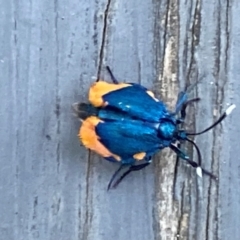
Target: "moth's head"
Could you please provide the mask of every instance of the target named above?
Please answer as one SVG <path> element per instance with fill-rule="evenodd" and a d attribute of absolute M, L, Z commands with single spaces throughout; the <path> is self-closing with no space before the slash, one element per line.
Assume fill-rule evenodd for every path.
<path fill-rule="evenodd" d="M 80 121 L 82 121 L 91 116 L 96 116 L 98 112 L 98 109 L 91 105 L 92 104 L 87 103 L 77 102 L 72 105 L 73 113 Z"/>

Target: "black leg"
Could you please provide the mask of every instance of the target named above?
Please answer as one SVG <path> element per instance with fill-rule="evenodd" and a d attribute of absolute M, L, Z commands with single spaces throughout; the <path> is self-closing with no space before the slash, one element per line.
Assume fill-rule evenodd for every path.
<path fill-rule="evenodd" d="M 199 98 L 195 98 L 191 99 L 185 102 L 182 107 L 181 112 L 181 119 L 184 120 L 186 116 L 186 109 L 188 105 L 194 102 L 197 102 L 201 99 Z"/>
<path fill-rule="evenodd" d="M 107 189 L 108 191 L 111 187 L 112 182 L 113 182 L 117 175 L 121 170 L 122 169 L 127 166 L 125 165 L 120 165 L 120 166 L 115 172 L 111 178 L 108 185 Z"/>
<path fill-rule="evenodd" d="M 110 76 L 112 81 L 114 84 L 118 84 L 118 82 L 114 75 L 113 74 L 109 66 L 106 66 L 106 68 Z"/>
<path fill-rule="evenodd" d="M 177 154 L 175 167 L 174 171 L 173 188 L 172 187 L 173 191 L 173 199 L 176 200 L 177 200 L 177 197 L 175 196 L 177 196 L 176 192 L 177 194 L 176 188 L 177 190 L 177 178 L 178 174 L 179 160 L 180 159 L 178 155 Z M 180 141 L 177 145 L 178 148 L 180 148 Z"/>
<path fill-rule="evenodd" d="M 192 91 L 192 89 L 199 83 L 197 82 L 194 83 L 190 85 L 186 85 L 184 91 L 181 91 L 178 95 L 178 97 L 175 109 L 175 115 L 176 115 L 181 111 L 183 107 L 188 101 L 188 93 Z M 191 101 L 190 99 L 189 101 Z"/>
<path fill-rule="evenodd" d="M 175 113 L 175 115 L 179 113 L 179 111 L 181 111 L 183 105 L 185 105 L 183 104 L 187 102 L 188 97 L 186 92 L 180 92 L 178 95 L 177 103 L 176 103 L 174 115 Z"/>
<path fill-rule="evenodd" d="M 196 168 L 200 166 L 199 164 L 189 159 L 189 157 L 179 148 L 180 144 L 179 144 L 177 148 L 175 145 L 171 144 L 170 148 L 177 154 L 177 157 L 187 161 L 187 163 L 191 165 L 192 167 Z"/>
<path fill-rule="evenodd" d="M 197 85 L 199 81 L 189 86 L 186 86 L 184 91 L 180 92 L 178 95 L 177 101 L 174 114 L 175 114 L 175 115 L 179 113 L 179 111 L 181 111 L 184 107 L 184 105 L 186 110 L 186 107 L 190 102 L 194 101 L 198 101 L 200 99 L 196 100 L 192 100 L 194 99 L 188 100 L 188 93 Z M 193 98 L 196 99 L 198 98 Z"/>
<path fill-rule="evenodd" d="M 172 144 L 171 143 L 170 147 L 177 155 L 178 157 L 183 159 L 187 161 L 187 162 L 190 161 L 188 156 L 178 147 Z M 198 165 L 197 162 L 196 165 Z M 180 146 L 179 144 L 178 146 Z"/>
<path fill-rule="evenodd" d="M 119 184 L 127 175 L 133 171 L 137 171 L 142 169 L 149 165 L 150 163 L 148 162 L 146 163 L 141 164 L 137 165 L 134 165 L 132 166 L 124 173 L 123 174 L 114 184 L 112 187 L 112 188 L 116 188 Z"/>
<path fill-rule="evenodd" d="M 201 165 L 189 159 L 189 158 L 181 149 L 177 147 L 172 144 L 171 144 L 170 148 L 176 153 L 178 157 L 183 159 L 187 161 L 187 163 L 191 165 L 192 167 L 197 169 L 198 167 L 200 171 L 206 175 L 207 175 L 213 179 L 217 180 L 217 177 L 210 172 L 202 168 Z"/>

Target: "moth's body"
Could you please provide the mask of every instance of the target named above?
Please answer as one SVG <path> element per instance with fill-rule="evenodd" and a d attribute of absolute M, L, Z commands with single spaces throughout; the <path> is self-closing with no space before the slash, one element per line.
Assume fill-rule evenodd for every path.
<path fill-rule="evenodd" d="M 162 101 L 157 100 L 152 92 L 137 84 L 114 84 L 98 81 L 90 88 L 89 97 L 91 105 L 78 105 L 79 111 L 79 117 L 84 121 L 79 132 L 79 136 L 85 147 L 91 149 L 110 161 L 132 165 L 141 160 L 150 161 L 152 156 L 158 151 L 170 145 L 175 140 L 174 135 L 176 132 L 176 119 L 168 111 Z M 88 113 L 88 117 L 85 110 L 83 116 L 81 116 L 81 110 L 84 106 Z M 107 92 L 108 89 L 113 91 Z M 111 90 L 115 87 L 116 90 Z"/>
<path fill-rule="evenodd" d="M 180 123 L 184 123 L 186 112 L 186 108 L 188 104 L 199 100 L 199 98 L 188 100 L 186 91 L 179 93 L 175 110 L 172 114 L 163 102 L 155 97 L 153 93 L 139 84 L 129 83 L 118 83 L 109 68 L 107 68 L 112 78 L 113 83 L 109 83 L 100 80 L 91 85 L 89 92 L 89 103 L 80 103 L 74 104 L 74 109 L 78 117 L 82 122 L 79 132 L 79 137 L 85 147 L 94 151 L 109 161 L 120 163 L 120 167 L 114 174 L 108 186 L 108 190 L 118 173 L 125 165 L 130 167 L 116 182 L 113 187 L 117 186 L 120 181 L 132 171 L 136 171 L 148 166 L 153 155 L 164 148 L 169 147 L 180 157 L 193 167 L 197 169 L 197 174 L 201 176 L 202 172 L 214 178 L 216 177 L 209 172 L 201 168 L 201 153 L 197 146 L 188 136 L 195 135 L 199 135 L 211 129 L 221 122 L 236 107 L 232 104 L 221 117 L 216 122 L 206 129 L 198 133 L 188 133 L 184 130 L 179 129 Z M 193 144 L 197 151 L 198 157 L 198 163 L 189 159 L 189 157 L 175 144 L 181 141 L 187 141 Z"/>

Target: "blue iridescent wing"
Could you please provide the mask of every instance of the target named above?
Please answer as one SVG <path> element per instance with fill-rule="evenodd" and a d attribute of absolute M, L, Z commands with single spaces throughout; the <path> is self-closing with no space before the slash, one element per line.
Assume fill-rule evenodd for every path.
<path fill-rule="evenodd" d="M 108 93 L 103 96 L 104 101 L 108 103 L 107 107 L 112 107 L 120 110 L 126 112 L 132 116 L 146 121 L 153 122 L 158 122 L 160 118 L 164 118 L 169 115 L 169 114 L 164 104 L 160 101 L 156 99 L 152 93 L 140 85 L 136 84 L 131 85 L 131 86 L 116 90 Z"/>
<path fill-rule="evenodd" d="M 127 83 L 120 83 L 116 84 L 108 83 L 104 81 L 98 81 L 93 84 L 90 88 L 89 93 L 89 100 L 92 105 L 98 108 L 114 109 L 120 111 L 127 113 L 134 118 L 141 119 L 145 121 L 152 122 L 159 122 L 159 120 L 171 115 L 166 108 L 163 102 L 156 99 L 153 93 L 139 84 Z"/>
<path fill-rule="evenodd" d="M 159 138 L 157 130 L 153 125 L 146 123 L 140 120 L 133 120 L 121 118 L 118 120 L 105 119 L 97 125 L 95 129 L 96 133 L 99 137 L 99 140 L 108 150 L 117 155 L 121 157 L 121 162 L 125 164 L 132 164 L 138 160 L 145 160 L 164 147 L 169 145 L 169 142 Z M 138 157 L 141 155 L 142 157 Z"/>

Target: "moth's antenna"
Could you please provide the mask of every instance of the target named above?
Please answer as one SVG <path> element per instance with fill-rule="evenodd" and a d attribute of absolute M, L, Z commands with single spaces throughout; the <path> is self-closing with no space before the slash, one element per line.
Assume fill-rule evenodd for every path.
<path fill-rule="evenodd" d="M 200 132 L 196 133 L 186 133 L 187 136 L 194 135 L 200 135 L 210 130 L 223 121 L 227 116 L 231 114 L 231 112 L 237 107 L 235 106 L 237 105 L 233 104 L 231 105 L 227 108 L 227 109 L 220 117 L 217 121 L 210 126 L 204 130 Z"/>

